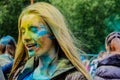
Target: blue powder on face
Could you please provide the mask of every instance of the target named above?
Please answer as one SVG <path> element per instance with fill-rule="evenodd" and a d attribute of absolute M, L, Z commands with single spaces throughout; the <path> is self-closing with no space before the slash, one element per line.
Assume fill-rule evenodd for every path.
<path fill-rule="evenodd" d="M 33 50 L 29 50 L 29 56 L 31 57 L 35 55 L 35 51 Z"/>
<path fill-rule="evenodd" d="M 48 30 L 46 30 L 45 26 L 41 24 L 40 26 L 41 30 L 41 31 L 38 32 L 38 36 L 43 36 L 47 34 L 48 34 Z M 48 38 L 52 40 L 55 38 L 53 35 L 50 35 Z"/>
<path fill-rule="evenodd" d="M 36 47 L 37 48 L 41 47 L 41 46 L 37 44 Z"/>
<path fill-rule="evenodd" d="M 39 37 L 40 36 L 43 36 L 49 33 L 44 29 L 43 30 L 38 32 Z"/>
<path fill-rule="evenodd" d="M 40 30 L 38 34 L 40 35 L 38 36 L 43 36 L 47 34 L 48 34 L 48 32 L 43 24 L 40 25 L 41 31 Z"/>

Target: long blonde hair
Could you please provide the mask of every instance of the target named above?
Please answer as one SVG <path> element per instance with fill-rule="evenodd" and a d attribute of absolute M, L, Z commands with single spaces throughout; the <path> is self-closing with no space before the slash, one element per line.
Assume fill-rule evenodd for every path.
<path fill-rule="evenodd" d="M 66 56 L 71 62 L 78 70 L 79 71 L 89 80 L 91 80 L 91 78 L 89 74 L 86 70 L 84 66 L 83 66 L 81 61 L 79 60 L 79 56 L 75 53 L 78 53 L 73 41 L 74 41 L 71 35 L 70 34 L 66 24 L 63 16 L 59 11 L 58 9 L 57 9 L 53 6 L 47 3 L 43 2 L 39 2 L 29 6 L 25 9 L 24 9 L 19 18 L 18 27 L 20 28 L 21 22 L 22 17 L 26 14 L 31 13 L 35 13 L 39 15 L 49 26 L 57 41 L 59 45 L 63 51 Z M 19 29 L 19 35 L 18 44 L 16 52 L 15 60 L 11 73 L 10 77 L 12 80 L 12 77 L 17 69 L 21 63 L 22 62 L 26 61 L 28 58 L 28 54 L 26 49 L 25 51 L 24 45 L 21 40 L 22 40 L 22 37 L 20 29 Z"/>

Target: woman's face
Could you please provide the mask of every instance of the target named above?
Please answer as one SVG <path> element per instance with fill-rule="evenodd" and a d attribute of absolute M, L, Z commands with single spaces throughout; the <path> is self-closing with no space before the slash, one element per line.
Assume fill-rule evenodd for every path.
<path fill-rule="evenodd" d="M 53 43 L 52 44 L 52 39 L 50 38 L 51 36 L 46 28 L 48 26 L 45 26 L 39 16 L 35 14 L 26 14 L 28 15 L 24 15 L 21 20 L 21 23 L 20 30 L 22 33 L 22 41 L 25 46 L 27 49 L 29 53 L 30 58 L 31 57 L 35 55 L 36 56 L 40 55 L 39 56 L 48 52 L 51 47 Z"/>

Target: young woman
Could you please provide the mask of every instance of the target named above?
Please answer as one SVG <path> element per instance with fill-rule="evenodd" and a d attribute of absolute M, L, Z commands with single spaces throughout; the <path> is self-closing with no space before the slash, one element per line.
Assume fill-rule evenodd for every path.
<path fill-rule="evenodd" d="M 98 63 L 98 67 L 96 71 L 96 75 L 94 80 L 120 80 L 120 32 L 114 32 L 110 33 L 106 38 L 106 42 L 105 40 L 106 44 L 105 42 L 106 46 L 107 54 L 105 58 Z"/>
<path fill-rule="evenodd" d="M 77 54 L 77 49 L 73 42 L 74 42 L 73 38 L 70 34 L 66 24 L 64 18 L 57 8 L 47 3 L 41 2 L 40 3 L 36 3 L 27 7 L 28 8 L 24 9 L 19 18 L 19 22 L 18 26 L 19 30 L 19 35 L 18 44 L 15 57 L 15 60 L 10 77 L 10 80 L 55 80 L 65 80 L 68 74 L 73 73 L 77 71 L 80 73 L 79 78 L 80 76 L 79 80 L 90 80 L 91 78 L 87 71 L 85 69 L 85 67 L 84 67 L 79 59 L 79 57 Z M 81 74 L 82 72 L 82 76 Z"/>

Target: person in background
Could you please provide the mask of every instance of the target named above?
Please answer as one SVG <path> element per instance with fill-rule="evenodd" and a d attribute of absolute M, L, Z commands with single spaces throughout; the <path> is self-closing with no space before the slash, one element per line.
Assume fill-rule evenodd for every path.
<path fill-rule="evenodd" d="M 120 80 L 120 32 L 113 32 L 109 34 L 106 38 L 105 42 L 107 54 L 107 56 L 99 62 L 97 68 L 96 72 L 96 76 L 95 76 L 94 80 Z"/>
<path fill-rule="evenodd" d="M 100 61 L 105 58 L 105 56 L 108 54 L 104 51 L 100 51 L 96 59 L 93 60 L 90 64 L 90 73 L 94 79 L 95 76 L 98 63 Z"/>
<path fill-rule="evenodd" d="M 74 41 L 71 35 L 70 34 L 66 24 L 63 16 L 60 12 L 60 11 L 50 4 L 43 2 L 39 2 L 29 6 L 23 10 L 19 18 L 18 29 L 19 27 L 19 32 L 18 45 L 16 51 L 15 60 L 12 69 L 9 79 L 12 80 L 64 80 L 66 79 L 68 74 L 76 72 L 78 72 L 81 77 L 81 73 L 83 77 L 84 78 L 80 80 L 91 80 L 91 77 L 85 68 L 82 63 L 79 59 L 79 57 L 77 54 L 77 48 L 74 44 Z M 73 76 L 71 77 L 74 77 L 74 73 Z M 77 80 L 79 79 L 74 79 Z"/>
<path fill-rule="evenodd" d="M 0 67 L 0 80 L 5 80 L 5 79 L 1 66 Z"/>
<path fill-rule="evenodd" d="M 88 72 L 90 70 L 90 66 L 88 65 L 90 65 L 90 61 L 87 59 L 83 61 L 83 64 L 87 70 Z"/>
<path fill-rule="evenodd" d="M 107 52 L 105 51 L 100 51 L 98 55 L 98 61 L 100 61 L 106 57 L 107 56 Z"/>
<path fill-rule="evenodd" d="M 0 52 L 1 50 L 0 61 L 1 59 L 0 65 L 3 66 L 8 63 L 12 61 L 13 61 L 15 54 L 16 47 L 16 43 L 13 37 L 9 36 L 5 36 L 1 38 L 0 41 Z"/>
<path fill-rule="evenodd" d="M 1 53 L 0 58 L 0 65 L 2 70 L 4 74 L 6 79 L 8 79 L 8 76 L 12 67 L 13 62 L 16 48 L 16 43 L 13 37 L 8 35 L 9 36 L 5 36 L 0 39 L 0 49 Z"/>

